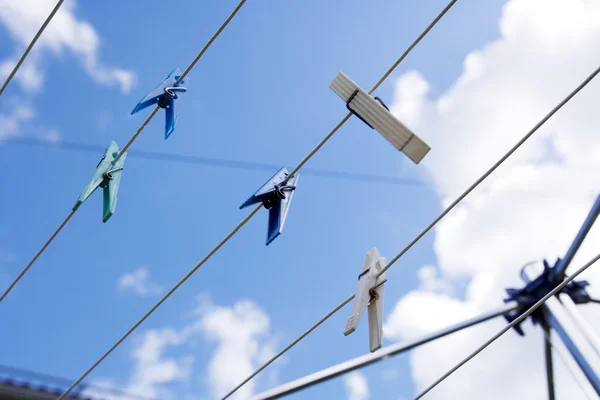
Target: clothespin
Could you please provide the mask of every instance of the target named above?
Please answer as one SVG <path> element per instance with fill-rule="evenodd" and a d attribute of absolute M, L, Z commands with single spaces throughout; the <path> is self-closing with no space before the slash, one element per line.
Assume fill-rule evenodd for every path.
<path fill-rule="evenodd" d="M 116 163 L 114 161 L 119 153 L 119 149 L 116 143 L 112 141 L 107 148 L 103 156 L 97 166 L 94 175 L 79 197 L 77 201 L 73 207 L 73 211 L 77 210 L 98 187 L 103 188 L 103 216 L 102 221 L 105 223 L 114 213 L 116 207 L 118 191 L 123 168 L 127 153 L 123 153 Z"/>
<path fill-rule="evenodd" d="M 358 276 L 359 282 L 352 308 L 351 313 L 347 321 L 344 331 L 344 335 L 347 336 L 355 331 L 368 303 L 368 320 L 369 330 L 370 352 L 373 352 L 382 347 L 383 331 L 382 327 L 383 323 L 384 289 L 383 285 L 386 281 L 384 272 L 378 279 L 377 274 L 382 271 L 386 264 L 386 259 L 380 256 L 377 248 L 373 248 L 367 252 L 364 262 L 362 273 Z"/>
<path fill-rule="evenodd" d="M 180 104 L 184 95 L 187 90 L 186 84 L 188 83 L 188 78 L 184 79 L 179 84 L 175 84 L 182 74 L 178 67 L 169 74 L 165 80 L 139 102 L 131 113 L 132 115 L 145 108 L 155 104 L 166 110 L 165 140 L 167 139 L 174 130 L 178 117 Z"/>
<path fill-rule="evenodd" d="M 284 185 L 281 184 L 288 178 L 288 173 L 287 168 L 283 167 L 262 186 L 245 202 L 240 207 L 240 209 L 261 202 L 269 212 L 268 230 L 267 235 L 266 245 L 269 245 L 282 231 L 299 177 L 298 173 L 288 179 Z"/>
<path fill-rule="evenodd" d="M 379 97 L 372 97 L 342 72 L 339 72 L 329 86 L 339 97 L 346 102 L 346 108 L 373 129 L 375 129 L 389 141 L 395 147 L 407 155 L 414 163 L 418 164 L 431 148 L 397 119 Z"/>

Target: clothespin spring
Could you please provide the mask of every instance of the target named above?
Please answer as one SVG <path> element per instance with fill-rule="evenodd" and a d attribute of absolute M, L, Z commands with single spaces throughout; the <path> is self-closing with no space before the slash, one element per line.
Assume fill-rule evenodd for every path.
<path fill-rule="evenodd" d="M 377 294 L 376 289 L 382 285 L 386 282 L 387 282 L 387 279 L 384 279 L 383 281 L 379 283 L 375 286 L 369 290 L 370 297 L 370 301 L 374 301 L 378 299 L 379 297 L 378 292 Z"/>
<path fill-rule="evenodd" d="M 277 203 L 277 199 L 281 199 L 282 200 L 286 198 L 286 196 L 284 192 L 284 190 L 295 190 L 296 186 L 291 185 L 287 185 L 279 186 L 275 185 L 275 190 L 274 195 L 275 193 L 276 198 L 271 197 L 267 197 L 262 201 L 263 205 L 266 209 L 270 209 Z"/>
<path fill-rule="evenodd" d="M 182 92 L 186 92 L 188 88 L 182 87 L 166 87 L 164 90 L 164 94 L 161 95 L 158 100 L 157 104 L 160 108 L 164 108 L 163 109 L 168 107 L 170 101 L 174 99 L 177 91 Z"/>
<path fill-rule="evenodd" d="M 292 185 L 283 185 L 285 186 L 277 187 L 276 188 L 276 192 L 280 199 L 285 199 L 285 193 L 282 191 L 287 190 L 295 190 L 296 188 L 296 186 Z"/>
<path fill-rule="evenodd" d="M 374 127 L 370 124 L 361 116 L 354 110 L 350 108 L 350 104 L 359 92 L 359 89 L 356 89 L 348 99 L 346 102 L 346 107 L 350 112 L 356 116 L 372 129 L 374 129 Z M 380 103 L 387 111 L 390 111 L 386 104 L 384 103 L 382 99 L 378 97 L 374 97 L 374 99 Z"/>
<path fill-rule="evenodd" d="M 123 170 L 123 169 L 121 166 L 120 168 L 116 168 L 108 171 L 103 174 L 103 176 L 105 179 L 112 180 L 113 178 L 112 174 L 113 172 L 117 172 Z"/>

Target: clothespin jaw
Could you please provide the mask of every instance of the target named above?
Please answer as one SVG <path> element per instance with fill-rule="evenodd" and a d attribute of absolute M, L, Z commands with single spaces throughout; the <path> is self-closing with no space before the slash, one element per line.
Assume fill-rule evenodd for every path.
<path fill-rule="evenodd" d="M 184 79 L 179 84 L 175 84 L 182 74 L 179 68 L 175 68 L 160 85 L 159 85 L 139 102 L 131 113 L 132 115 L 143 109 L 155 104 L 166 110 L 165 140 L 167 139 L 174 130 L 178 117 L 180 104 L 187 89 L 187 85 L 189 78 Z"/>
<path fill-rule="evenodd" d="M 239 208 L 241 209 L 254 204 L 262 203 L 265 208 L 269 210 L 269 216 L 266 245 L 269 245 L 274 239 L 280 235 L 283 229 L 299 177 L 298 173 L 288 179 L 284 185 L 283 182 L 287 179 L 289 174 L 286 168 L 283 167 L 274 175 L 247 200 Z"/>
<path fill-rule="evenodd" d="M 380 255 L 376 247 L 367 252 L 363 266 L 363 270 L 359 277 L 359 283 L 353 303 L 351 312 L 346 324 L 343 335 L 347 336 L 355 331 L 366 308 L 368 309 L 368 320 L 369 330 L 370 352 L 374 352 L 383 346 L 383 319 L 384 293 L 385 273 L 378 278 L 377 274 L 381 272 L 386 264 L 386 259 Z"/>
<path fill-rule="evenodd" d="M 77 200 L 72 209 L 75 211 L 87 200 L 98 187 L 103 188 L 103 216 L 102 221 L 105 223 L 114 214 L 117 201 L 117 195 L 127 153 L 125 152 L 115 164 L 114 161 L 119 153 L 119 149 L 116 143 L 112 141 L 107 148 L 103 156 L 97 166 L 94 175 Z"/>
<path fill-rule="evenodd" d="M 372 128 L 376 130 L 390 142 L 396 148 L 404 153 L 416 164 L 420 162 L 431 148 L 396 118 L 392 114 L 387 106 L 377 97 L 373 98 L 342 72 L 339 72 L 329 86 L 340 98 L 346 102 L 347 109 Z"/>

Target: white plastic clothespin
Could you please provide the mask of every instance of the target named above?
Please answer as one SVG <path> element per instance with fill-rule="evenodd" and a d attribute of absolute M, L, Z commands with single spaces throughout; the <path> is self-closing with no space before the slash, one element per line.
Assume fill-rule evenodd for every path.
<path fill-rule="evenodd" d="M 347 109 L 363 121 L 371 128 L 376 130 L 388 140 L 393 146 L 408 156 L 414 163 L 418 164 L 430 150 L 429 146 L 396 118 L 392 114 L 384 103 L 377 97 L 373 98 L 342 72 L 339 72 L 329 86 L 346 104 Z"/>
<path fill-rule="evenodd" d="M 347 336 L 355 331 L 368 303 L 368 320 L 369 330 L 370 352 L 373 352 L 382 347 L 383 332 L 382 328 L 383 320 L 384 294 L 385 273 L 378 278 L 377 275 L 382 271 L 386 264 L 386 259 L 380 256 L 377 248 L 373 248 L 367 252 L 364 262 L 362 273 L 359 276 L 359 282 L 352 308 L 351 313 L 347 321 L 344 331 L 344 335 Z"/>

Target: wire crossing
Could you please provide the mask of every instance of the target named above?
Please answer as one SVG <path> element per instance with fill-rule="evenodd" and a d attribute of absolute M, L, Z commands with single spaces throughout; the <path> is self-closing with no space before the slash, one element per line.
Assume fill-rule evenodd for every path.
<path fill-rule="evenodd" d="M 251 212 L 248 216 L 244 219 L 214 248 L 197 264 L 170 290 L 107 351 L 80 377 L 56 400 L 61 400 L 67 395 L 90 373 L 139 326 L 172 294 L 190 277 L 202 266 L 262 208 L 262 204 L 258 204 Z M 448 4 L 442 11 L 406 50 L 402 54 L 382 76 L 368 92 L 371 95 L 389 76 L 437 23 L 458 0 L 452 0 Z M 287 184 L 287 180 L 296 174 L 322 147 L 344 124 L 353 115 L 349 112 L 302 161 L 292 170 L 287 179 L 283 181 L 283 185 Z M 306 337 L 316 326 L 305 333 Z M 328 316 L 321 321 L 323 322 L 330 316 Z M 337 307 L 341 308 L 345 303 Z M 352 300 L 353 296 L 346 301 Z M 336 309 L 331 315 L 337 311 Z"/>
<path fill-rule="evenodd" d="M 518 324 L 523 321 L 550 298 L 562 290 L 566 285 L 600 259 L 600 253 L 573 274 L 567 278 L 526 311 L 526 312 L 514 320 L 504 328 L 467 357 L 461 361 L 417 396 L 414 400 L 419 400 L 425 395 L 459 369 L 508 331 Z"/>
<path fill-rule="evenodd" d="M 576 88 L 547 114 L 502 157 L 452 203 L 431 223 L 420 233 L 378 273 L 378 277 L 390 268 L 395 263 L 458 204 L 470 193 L 489 176 L 504 162 L 559 110 L 567 103 L 600 73 L 600 67 L 599 67 L 590 75 Z M 224 400 L 231 395 L 254 377 L 266 367 L 288 351 L 298 343 L 311 332 L 333 315 L 354 298 L 355 293 L 337 306 L 324 317 L 283 350 L 268 361 L 226 396 L 221 400 Z"/>
<path fill-rule="evenodd" d="M 39 30 L 34 37 L 17 63 L 0 89 L 0 96 L 2 95 L 6 88 L 13 78 L 20 67 L 39 38 L 45 29 L 59 9 L 64 1 L 65 0 L 59 0 L 56 5 L 42 25 Z"/>
<path fill-rule="evenodd" d="M 237 5 L 232 12 L 211 37 L 196 56 L 190 65 L 186 69 L 184 73 L 177 82 L 179 83 L 192 69 L 214 41 L 234 17 L 247 0 L 241 0 Z M 35 262 L 46 249 L 71 218 L 76 210 L 72 210 L 68 217 L 63 222 L 55 232 L 48 240 L 36 255 L 6 290 L 0 298 L 0 302 L 7 296 L 17 283 Z M 117 155 L 112 162 L 114 166 L 120 158 L 133 143 L 139 135 L 153 118 L 161 107 L 157 106 L 146 119 Z M 61 0 L 53 12 L 54 14 L 62 2 Z M 50 17 L 43 27 L 49 22 Z M 42 34 L 41 31 L 37 33 Z"/>

